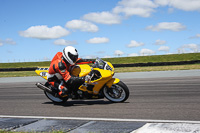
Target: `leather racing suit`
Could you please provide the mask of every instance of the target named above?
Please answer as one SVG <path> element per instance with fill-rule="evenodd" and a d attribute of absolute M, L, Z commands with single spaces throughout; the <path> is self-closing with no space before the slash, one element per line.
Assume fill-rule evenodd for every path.
<path fill-rule="evenodd" d="M 76 63 L 76 64 L 72 65 L 69 64 L 63 57 L 62 52 L 58 52 L 54 57 L 51 62 L 48 73 L 47 77 L 48 81 L 52 86 L 56 87 L 59 91 L 59 93 L 58 94 L 63 97 L 67 96 L 67 93 L 73 89 L 75 88 L 76 89 L 85 82 L 85 77 L 78 77 L 80 72 L 80 69 L 78 65 L 75 65 L 78 64 L 83 64 L 94 63 L 94 60 L 85 59 L 81 59 L 79 58 Z M 73 70 L 77 69 L 78 69 L 78 73 L 73 73 Z"/>

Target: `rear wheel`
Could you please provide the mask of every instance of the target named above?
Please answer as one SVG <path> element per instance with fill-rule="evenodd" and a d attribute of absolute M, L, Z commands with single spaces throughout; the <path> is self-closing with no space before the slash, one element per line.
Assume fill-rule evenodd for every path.
<path fill-rule="evenodd" d="M 52 102 L 57 103 L 65 103 L 68 99 L 68 97 L 62 97 L 64 98 L 58 97 L 48 92 L 44 91 L 45 94 L 47 98 L 51 100 Z M 48 82 L 44 85 L 49 88 L 53 88 L 53 86 L 51 86 Z"/>
<path fill-rule="evenodd" d="M 114 84 L 110 87 L 112 88 L 104 87 L 103 92 L 105 97 L 109 100 L 116 103 L 121 102 L 123 102 L 127 100 L 129 96 L 129 90 L 127 86 L 121 81 L 116 84 Z"/>
<path fill-rule="evenodd" d="M 44 92 L 48 99 L 50 99 L 52 102 L 57 103 L 64 103 L 69 99 L 67 97 L 63 98 L 56 97 L 50 93 L 49 93 L 45 91 Z"/>

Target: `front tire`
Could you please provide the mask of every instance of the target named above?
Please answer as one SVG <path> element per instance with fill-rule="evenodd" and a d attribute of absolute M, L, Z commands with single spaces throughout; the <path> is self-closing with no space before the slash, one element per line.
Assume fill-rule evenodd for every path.
<path fill-rule="evenodd" d="M 116 84 L 114 84 L 110 87 L 112 88 L 104 87 L 103 92 L 105 97 L 110 101 L 116 103 L 123 102 L 127 100 L 129 96 L 129 90 L 127 86 L 121 81 Z"/>

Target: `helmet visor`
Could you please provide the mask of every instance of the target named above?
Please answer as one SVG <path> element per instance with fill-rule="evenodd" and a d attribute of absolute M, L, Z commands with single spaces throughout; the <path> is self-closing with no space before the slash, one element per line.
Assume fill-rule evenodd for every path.
<path fill-rule="evenodd" d="M 69 58 L 74 62 L 72 63 L 76 63 L 77 59 L 78 59 L 78 55 L 74 55 L 69 52 L 68 53 Z"/>

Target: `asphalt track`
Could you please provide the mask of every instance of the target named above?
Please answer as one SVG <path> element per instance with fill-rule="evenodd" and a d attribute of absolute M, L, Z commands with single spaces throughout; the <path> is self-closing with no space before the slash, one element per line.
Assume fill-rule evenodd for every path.
<path fill-rule="evenodd" d="M 116 74 L 130 89 L 130 98 L 124 103 L 112 103 L 105 99 L 97 100 L 89 100 L 81 101 L 82 100 L 73 101 L 69 100 L 66 104 L 54 104 L 46 98 L 42 91 L 35 86 L 35 82 L 39 81 L 44 82 L 40 77 L 18 78 L 0 78 L 0 129 L 5 129 L 10 130 L 14 129 L 17 131 L 41 131 L 60 130 L 75 132 L 130 132 L 139 128 L 146 124 L 146 122 L 156 122 L 163 123 L 167 122 L 192 123 L 200 123 L 200 70 L 193 70 L 191 71 L 179 71 L 157 72 L 130 73 Z M 18 117 L 20 116 L 28 116 L 26 117 Z M 61 119 L 59 121 L 55 119 Z"/>

